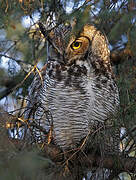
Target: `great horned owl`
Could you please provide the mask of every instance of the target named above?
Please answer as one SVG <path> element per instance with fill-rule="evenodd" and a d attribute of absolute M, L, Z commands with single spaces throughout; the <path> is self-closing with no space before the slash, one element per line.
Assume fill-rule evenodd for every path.
<path fill-rule="evenodd" d="M 53 129 L 53 142 L 63 150 L 75 148 L 79 146 L 82 140 L 90 134 L 93 133 L 99 129 L 103 132 L 106 131 L 105 126 L 110 124 L 111 120 L 116 112 L 119 104 L 119 100 L 118 89 L 114 80 L 114 76 L 111 69 L 110 58 L 110 53 L 105 36 L 92 25 L 85 25 L 82 30 L 78 35 L 70 34 L 70 28 L 61 26 L 51 31 L 48 37 L 50 45 L 49 53 L 50 53 L 48 61 L 45 69 L 41 70 L 41 76 L 37 73 L 31 85 L 28 98 L 29 102 L 27 106 L 28 110 L 26 114 L 26 119 L 32 119 L 38 126 L 30 130 L 34 141 L 44 141 L 45 137 L 44 132 L 37 128 L 41 126 L 47 133 L 52 125 Z M 109 146 L 113 146 L 113 136 L 117 137 L 114 135 L 109 134 L 110 140 Z M 107 143 L 107 133 L 104 141 L 104 138 L 102 144 Z"/>

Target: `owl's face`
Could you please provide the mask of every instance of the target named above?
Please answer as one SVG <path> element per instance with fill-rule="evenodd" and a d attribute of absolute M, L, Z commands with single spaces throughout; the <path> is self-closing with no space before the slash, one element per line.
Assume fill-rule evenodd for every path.
<path fill-rule="evenodd" d="M 62 32 L 60 28 L 59 32 L 56 30 L 52 31 L 50 37 L 52 42 L 51 55 L 51 59 L 52 57 L 63 63 L 67 64 L 76 63 L 76 61 L 84 61 L 84 62 L 89 59 L 89 61 L 91 61 L 91 58 L 89 57 L 95 57 L 101 61 L 106 65 L 108 66 L 109 62 L 109 58 L 110 54 L 107 43 L 107 40 L 104 35 L 101 34 L 94 26 L 90 25 L 85 25 L 83 28 L 82 32 L 81 32 L 76 36 L 71 33 L 69 28 L 67 31 L 63 28 Z M 94 63 L 93 62 L 89 62 L 92 63 Z"/>

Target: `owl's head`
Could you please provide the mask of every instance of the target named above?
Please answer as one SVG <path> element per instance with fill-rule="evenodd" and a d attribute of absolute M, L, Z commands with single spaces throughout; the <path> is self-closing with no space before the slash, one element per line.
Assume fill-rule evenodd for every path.
<path fill-rule="evenodd" d="M 96 57 L 104 61 L 104 63 L 109 63 L 109 59 L 110 53 L 108 46 L 107 40 L 105 36 L 93 26 L 91 25 L 85 25 L 80 33 L 76 36 L 71 33 L 72 29 L 70 26 L 66 27 L 63 26 L 55 29 L 51 32 L 49 36 L 51 40 L 52 44 L 51 51 L 51 56 L 56 57 L 62 61 L 69 64 L 70 63 L 77 60 L 86 60 L 88 56 L 91 56 Z"/>

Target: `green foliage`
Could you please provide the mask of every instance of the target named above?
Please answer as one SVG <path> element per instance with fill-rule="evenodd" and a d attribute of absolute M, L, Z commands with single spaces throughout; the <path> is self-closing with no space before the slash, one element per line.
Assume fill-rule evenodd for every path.
<path fill-rule="evenodd" d="M 122 17 L 120 19 L 114 26 L 110 32 L 109 36 L 109 40 L 113 42 L 115 39 L 116 36 L 116 41 L 119 40 L 120 36 L 121 38 L 121 35 L 127 34 L 127 33 L 132 25 L 131 21 L 133 17 L 133 13 L 129 13 L 127 14 L 122 14 Z"/>
<path fill-rule="evenodd" d="M 136 26 L 134 26 L 130 28 L 129 35 L 129 39 L 130 47 L 132 51 L 134 56 L 136 56 Z"/>
<path fill-rule="evenodd" d="M 122 127 L 126 128 L 125 129 L 125 131 L 123 135 L 124 137 L 122 141 L 123 141 L 124 145 L 124 153 L 130 156 L 135 156 L 136 151 L 136 133 L 135 129 L 136 109 L 136 102 L 135 104 L 136 98 L 136 78 L 135 80 L 136 74 L 136 63 L 135 59 L 131 58 L 131 59 L 124 61 L 124 63 L 118 66 L 118 69 L 119 73 L 117 77 L 118 77 L 118 85 L 120 92 L 120 101 L 121 105 L 120 114 L 121 115 L 120 118 L 122 123 Z"/>
<path fill-rule="evenodd" d="M 25 179 L 32 180 L 41 180 L 49 176 L 49 173 L 51 173 L 51 169 L 53 168 L 54 164 L 48 159 L 40 155 L 38 151 L 30 150 L 32 151 L 20 152 L 16 152 L 16 154 L 12 154 L 12 148 L 10 148 L 10 154 L 13 156 L 0 161 L 1 166 L 0 167 L 0 177 L 4 180 L 19 180 L 17 179 L 23 180 L 27 180 Z M 7 154 L 6 151 L 4 154 L 8 155 Z M 48 177 L 47 179 L 49 179 Z"/>

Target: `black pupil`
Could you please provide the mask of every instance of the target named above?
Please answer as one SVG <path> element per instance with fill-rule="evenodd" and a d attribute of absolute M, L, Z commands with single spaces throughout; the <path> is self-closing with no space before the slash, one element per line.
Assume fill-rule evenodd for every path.
<path fill-rule="evenodd" d="M 79 45 L 79 42 L 75 42 L 74 45 L 76 47 L 80 46 Z"/>

